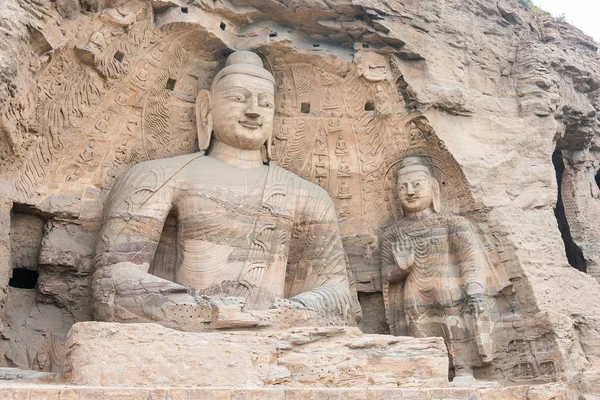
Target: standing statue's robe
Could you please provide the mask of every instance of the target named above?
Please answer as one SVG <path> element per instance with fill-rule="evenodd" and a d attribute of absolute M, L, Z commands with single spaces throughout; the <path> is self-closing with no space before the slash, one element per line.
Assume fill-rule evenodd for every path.
<path fill-rule="evenodd" d="M 479 365 L 483 350 L 469 344 L 480 339 L 469 318 L 465 322 L 465 316 L 472 313 L 468 306 L 467 285 L 478 285 L 489 297 L 510 284 L 493 273 L 485 252 L 471 223 L 465 217 L 435 213 L 423 218 L 404 218 L 382 231 L 382 265 L 397 269 L 393 253 L 395 242 L 410 243 L 415 259 L 414 266 L 398 281 L 393 283 L 385 282 L 383 291 L 387 317 L 391 333 L 395 335 L 410 335 L 416 337 L 444 336 L 454 366 L 468 366 Z"/>
<path fill-rule="evenodd" d="M 145 162 L 132 167 L 115 185 L 108 200 L 103 227 L 96 249 L 94 286 L 95 308 L 105 310 L 97 314 L 101 319 L 118 320 L 125 310 L 112 310 L 119 307 L 119 287 L 132 285 L 121 281 L 113 271 L 125 266 L 148 274 L 167 216 L 174 215 L 177 220 L 177 263 L 173 281 L 197 294 L 215 297 L 244 297 L 247 310 L 269 309 L 276 299 L 289 299 L 322 316 L 324 321 L 335 324 L 354 323 L 360 312 L 355 291 L 349 277 L 333 204 L 327 193 L 319 187 L 271 163 L 244 195 L 227 189 L 227 184 L 220 185 L 220 170 L 224 173 L 222 180 L 236 179 L 237 174 L 226 175 L 229 166 L 213 158 L 196 153 L 167 159 Z"/>

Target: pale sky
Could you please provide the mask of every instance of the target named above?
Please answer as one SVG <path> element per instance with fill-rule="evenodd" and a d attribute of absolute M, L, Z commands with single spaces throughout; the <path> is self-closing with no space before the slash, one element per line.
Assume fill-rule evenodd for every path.
<path fill-rule="evenodd" d="M 555 16 L 565 14 L 567 22 L 575 26 L 593 38 L 600 43 L 600 23 L 599 19 L 600 13 L 600 0 L 533 0 L 534 4 Z"/>

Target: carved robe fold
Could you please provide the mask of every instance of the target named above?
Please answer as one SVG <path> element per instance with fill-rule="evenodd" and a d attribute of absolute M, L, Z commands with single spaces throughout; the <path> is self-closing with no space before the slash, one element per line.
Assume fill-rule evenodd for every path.
<path fill-rule="evenodd" d="M 415 256 L 415 263 L 404 279 L 397 283 L 385 284 L 384 295 L 388 320 L 392 333 L 398 335 L 406 334 L 407 326 L 412 335 L 418 335 L 418 329 L 411 329 L 411 324 L 419 324 L 420 316 L 428 309 L 448 309 L 461 306 L 466 299 L 466 288 L 468 284 L 480 285 L 483 289 L 489 292 L 488 282 L 490 273 L 490 268 L 475 233 L 468 220 L 462 217 L 435 214 L 422 219 L 404 219 L 384 230 L 382 234 L 382 265 L 395 265 L 392 247 L 397 242 L 410 242 Z"/>
<path fill-rule="evenodd" d="M 95 263 L 97 272 L 131 263 L 144 272 L 149 272 L 167 216 L 174 216 L 177 221 L 176 245 L 177 259 L 175 271 L 162 271 L 160 275 L 200 294 L 219 297 L 244 297 L 249 310 L 268 309 L 277 298 L 291 299 L 337 323 L 353 321 L 360 311 L 354 289 L 351 285 L 332 201 L 324 190 L 271 163 L 247 182 L 241 182 L 237 171 L 227 171 L 229 167 L 214 158 L 194 154 L 142 163 L 131 168 L 114 187 L 106 209 L 104 224 L 97 247 Z M 245 189 L 241 192 L 228 189 L 236 185 Z"/>

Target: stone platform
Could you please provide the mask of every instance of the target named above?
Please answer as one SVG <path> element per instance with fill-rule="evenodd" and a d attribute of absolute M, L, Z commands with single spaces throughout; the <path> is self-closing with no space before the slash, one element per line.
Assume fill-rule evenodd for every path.
<path fill-rule="evenodd" d="M 73 325 L 69 335 L 63 382 L 74 385 L 117 387 L 229 387 L 262 388 L 272 386 L 302 388 L 331 387 L 376 387 L 380 388 L 443 387 L 448 385 L 448 355 L 442 338 L 418 338 L 363 334 L 357 327 L 312 327 L 273 331 L 185 332 L 169 329 L 157 324 L 129 324 L 85 322 Z"/>
<path fill-rule="evenodd" d="M 0 383 L 0 400 L 7 400 L 366 400 L 498 400 L 577 400 L 578 396 L 569 394 L 566 388 L 558 384 L 507 387 L 503 388 L 433 388 L 411 389 L 372 388 L 314 388 L 310 389 L 282 388 L 255 388 L 251 389 L 229 388 L 108 388 L 49 385 L 22 385 L 16 384 L 4 385 Z M 594 398 L 586 396 L 587 400 Z"/>

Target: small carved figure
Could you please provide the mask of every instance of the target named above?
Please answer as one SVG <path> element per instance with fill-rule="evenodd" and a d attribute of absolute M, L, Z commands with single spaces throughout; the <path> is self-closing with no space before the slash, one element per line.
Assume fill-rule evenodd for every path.
<path fill-rule="evenodd" d="M 340 119 L 336 118 L 333 118 L 328 121 L 328 132 L 331 133 L 338 132 L 342 130 L 342 125 Z"/>
<path fill-rule="evenodd" d="M 317 168 L 315 177 L 318 179 L 322 178 L 324 179 L 328 177 L 328 175 L 327 171 L 323 169 Z"/>
<path fill-rule="evenodd" d="M 273 140 L 271 142 L 271 159 L 274 161 L 278 161 L 279 159 L 279 152 L 276 145 L 276 141 L 274 137 Z"/>
<path fill-rule="evenodd" d="M 374 97 L 375 99 L 375 110 L 378 115 L 388 115 L 392 113 L 392 109 L 391 100 L 390 96 L 386 93 L 382 84 L 378 83 L 376 86 L 376 92 Z"/>
<path fill-rule="evenodd" d="M 283 119 L 281 124 L 279 128 L 278 134 L 276 136 L 277 139 L 282 140 L 287 140 L 289 139 L 291 134 L 292 134 L 292 129 L 288 123 L 287 125 L 286 119 Z"/>
<path fill-rule="evenodd" d="M 158 62 L 161 61 L 162 58 L 164 53 L 163 49 L 159 46 L 160 47 L 156 47 L 152 52 L 151 55 L 154 60 Z"/>
<path fill-rule="evenodd" d="M 128 98 L 129 89 L 127 87 L 125 90 L 121 92 L 116 96 L 115 101 L 118 105 L 125 106 L 127 105 L 129 96 Z"/>
<path fill-rule="evenodd" d="M 351 214 L 349 206 L 343 206 L 341 209 L 341 210 L 338 215 L 339 215 L 340 218 L 345 218 L 351 215 Z"/>
<path fill-rule="evenodd" d="M 338 177 L 347 177 L 351 176 L 349 168 L 350 169 L 348 164 L 345 160 L 345 158 L 342 158 L 341 162 L 338 168 Z"/>
<path fill-rule="evenodd" d="M 88 143 L 85 148 L 79 155 L 80 159 L 85 163 L 89 163 L 93 160 L 94 156 L 94 152 L 95 140 L 91 139 Z"/>
<path fill-rule="evenodd" d="M 317 136 L 315 143 L 314 150 L 313 154 L 318 155 L 327 155 L 327 140 L 326 135 L 324 129 L 320 128 L 318 133 Z"/>
<path fill-rule="evenodd" d="M 409 136 L 410 144 L 413 145 L 419 142 L 424 139 L 424 136 L 421 130 L 417 126 L 415 122 L 411 122 L 410 125 Z"/>
<path fill-rule="evenodd" d="M 282 101 L 282 112 L 286 113 L 287 114 L 293 113 L 293 105 L 289 95 L 290 94 L 285 91 L 284 90 Z"/>
<path fill-rule="evenodd" d="M 322 72 L 321 75 L 321 81 L 323 86 L 329 86 L 333 85 L 334 81 L 334 79 L 333 75 L 327 72 Z"/>
<path fill-rule="evenodd" d="M 141 121 L 141 117 L 139 114 L 135 113 L 131 115 L 127 124 L 127 129 L 131 134 L 135 135 L 139 130 Z"/>
<path fill-rule="evenodd" d="M 456 377 L 472 378 L 472 367 L 480 365 L 491 353 L 491 338 L 489 330 L 489 316 L 485 310 L 486 281 L 484 255 L 469 221 L 463 217 L 440 214 L 440 199 L 439 184 L 421 157 L 407 157 L 401 161 L 397 181 L 397 192 L 404 216 L 395 224 L 384 230 L 382 234 L 382 274 L 387 317 L 392 333 L 399 334 L 406 325 L 411 336 L 420 337 L 443 336 L 448 348 L 452 367 Z"/>
<path fill-rule="evenodd" d="M 125 161 L 127 157 L 127 150 L 129 143 L 128 139 L 124 139 L 118 147 L 117 147 L 115 155 L 115 163 L 119 164 L 123 164 Z"/>
<path fill-rule="evenodd" d="M 348 146 L 342 135 L 340 134 L 337 141 L 336 146 L 335 154 L 338 155 L 344 155 L 349 154 Z"/>
<path fill-rule="evenodd" d="M 315 164 L 316 167 L 319 168 L 325 168 L 326 166 L 326 164 L 324 160 L 323 159 L 324 156 L 320 154 L 319 153 L 317 162 Z"/>
<path fill-rule="evenodd" d="M 285 64 L 284 63 L 283 59 L 279 57 L 276 57 L 274 63 L 274 68 L 275 70 L 279 70 L 283 69 Z"/>
<path fill-rule="evenodd" d="M 327 89 L 324 101 L 323 109 L 327 110 L 331 109 L 335 109 L 339 107 L 339 105 L 335 96 L 332 91 L 331 87 L 327 87 Z"/>
<path fill-rule="evenodd" d="M 81 167 L 77 164 L 72 164 L 68 169 L 67 175 L 65 179 L 68 182 L 73 182 L 78 180 L 81 176 L 82 170 L 81 172 Z"/>
<path fill-rule="evenodd" d="M 338 190 L 338 193 L 336 197 L 340 199 L 349 199 L 353 198 L 349 191 L 349 188 L 345 179 L 342 179 L 341 185 L 340 186 Z"/>
<path fill-rule="evenodd" d="M 356 63 L 358 76 L 362 76 L 367 80 L 373 82 L 378 82 L 388 79 L 388 69 L 386 57 L 373 51 L 360 51 L 355 54 L 354 61 Z"/>
<path fill-rule="evenodd" d="M 135 76 L 139 81 L 144 82 L 148 79 L 149 75 L 149 65 L 148 63 L 144 63 L 143 67 L 139 70 L 138 71 Z"/>
<path fill-rule="evenodd" d="M 94 126 L 97 130 L 104 135 L 105 137 L 108 130 L 109 124 L 110 115 L 108 113 L 104 113 L 97 121 Z"/>

